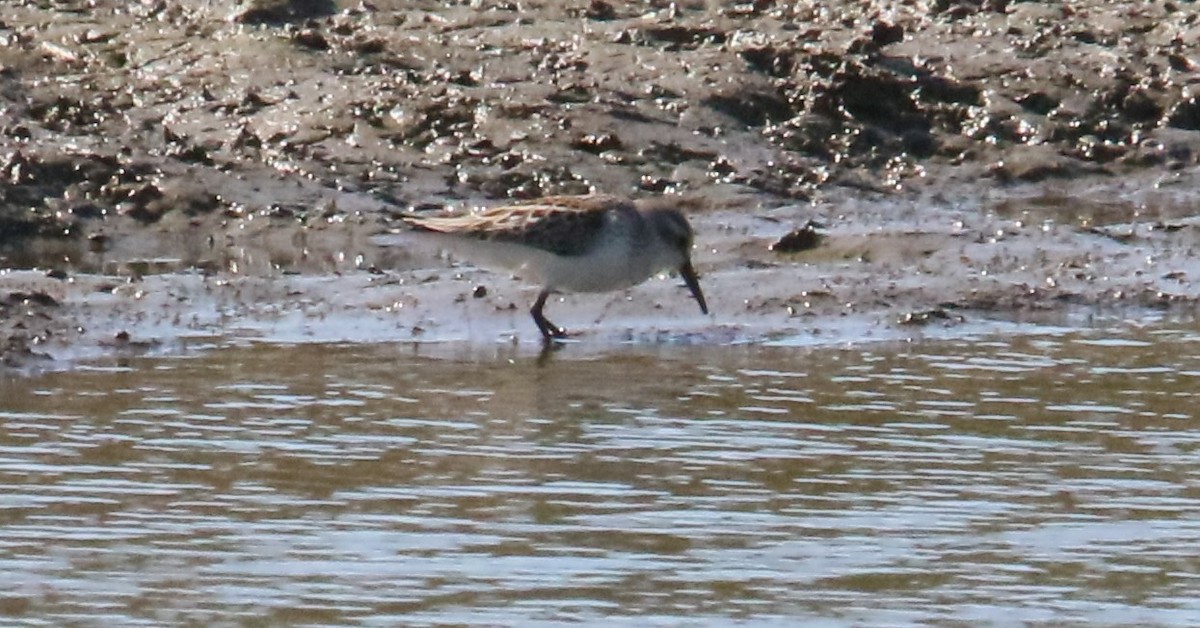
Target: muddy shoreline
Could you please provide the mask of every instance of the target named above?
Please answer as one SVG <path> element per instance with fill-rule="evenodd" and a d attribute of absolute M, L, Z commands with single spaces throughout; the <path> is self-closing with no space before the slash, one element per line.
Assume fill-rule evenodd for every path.
<path fill-rule="evenodd" d="M 1200 40 L 1200 10 L 1185 2 L 1060 3 L 941 0 L 898 8 L 882 1 L 820 7 L 755 3 L 505 3 L 444 8 L 440 3 L 378 2 L 353 6 L 319 2 L 189 3 L 15 3 L 0 24 L 0 353 L 9 369 L 60 368 L 79 359 L 250 340 L 496 343 L 538 341 L 525 311 L 531 292 L 512 279 L 454 264 L 428 251 L 378 246 L 373 235 L 395 228 L 398 210 L 489 205 L 547 194 L 602 192 L 684 203 L 699 234 L 696 260 L 715 315 L 701 318 L 674 280 L 654 281 L 617 296 L 568 296 L 552 309 L 589 346 L 634 342 L 850 341 L 984 327 L 996 321 L 1062 320 L 1107 313 L 1194 315 L 1198 290 L 1200 71 L 1192 42 Z M 811 221 L 818 225 L 819 245 L 792 254 L 769 250 L 782 236 Z"/>

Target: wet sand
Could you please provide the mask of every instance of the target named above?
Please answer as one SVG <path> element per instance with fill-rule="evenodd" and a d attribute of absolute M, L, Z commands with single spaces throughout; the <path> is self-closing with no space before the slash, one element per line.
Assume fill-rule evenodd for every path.
<path fill-rule="evenodd" d="M 373 236 L 394 228 L 398 211 L 490 205 L 547 194 L 601 192 L 684 203 L 699 235 L 696 259 L 714 314 L 703 318 L 675 280 L 652 281 L 625 294 L 568 296 L 549 305 L 555 321 L 579 332 L 578 345 L 603 346 L 618 342 L 850 342 L 1050 319 L 1077 323 L 1097 315 L 1136 320 L 1155 310 L 1189 317 L 1195 312 L 1197 157 L 1200 153 L 1199 71 L 1188 42 L 1200 37 L 1195 8 L 1172 3 L 1058 4 L 962 1 L 897 8 L 886 2 L 824 8 L 718 3 L 592 3 L 586 7 L 484 3 L 476 8 L 384 2 L 352 7 L 313 2 L 161 4 L 17 5 L 0 19 L 0 175 L 0 347 L 5 365 L 19 369 L 67 367 L 78 359 L 250 339 L 538 343 L 526 310 L 534 292 L 514 280 L 454 263 L 427 250 L 379 247 Z M 818 246 L 791 254 L 769 248 L 810 221 L 817 223 Z"/>

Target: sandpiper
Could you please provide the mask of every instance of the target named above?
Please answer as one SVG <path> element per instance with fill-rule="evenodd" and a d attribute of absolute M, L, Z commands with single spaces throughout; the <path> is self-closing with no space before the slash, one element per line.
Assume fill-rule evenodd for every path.
<path fill-rule="evenodd" d="M 510 270 L 523 279 L 542 286 L 530 312 L 545 342 L 564 337 L 566 332 L 548 320 L 542 312 L 549 294 L 563 292 L 607 292 L 631 287 L 665 270 L 678 270 L 705 315 L 709 311 L 690 257 L 694 232 L 681 210 L 665 207 L 640 209 L 629 200 L 607 195 L 546 197 L 525 203 L 493 208 L 467 215 L 438 217 L 407 215 L 402 219 L 414 228 L 436 235 L 450 248 L 471 262 Z"/>

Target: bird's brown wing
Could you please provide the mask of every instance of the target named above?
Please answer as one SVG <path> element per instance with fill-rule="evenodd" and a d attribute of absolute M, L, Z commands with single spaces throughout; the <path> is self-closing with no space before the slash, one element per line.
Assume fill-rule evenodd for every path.
<path fill-rule="evenodd" d="M 541 198 L 524 204 L 491 208 L 478 213 L 449 217 L 405 217 L 406 222 L 417 228 L 469 238 L 522 244 L 563 256 L 575 256 L 585 254 L 592 246 L 596 234 L 600 233 L 610 211 L 635 211 L 631 202 L 616 197 L 598 196 L 558 196 Z"/>
<path fill-rule="evenodd" d="M 603 228 L 608 214 L 607 210 L 593 208 L 578 209 L 557 205 L 552 206 L 530 205 L 520 207 L 529 211 L 515 212 L 516 223 L 507 228 L 490 231 L 485 237 L 492 240 L 522 244 L 563 256 L 576 256 L 586 254 Z"/>

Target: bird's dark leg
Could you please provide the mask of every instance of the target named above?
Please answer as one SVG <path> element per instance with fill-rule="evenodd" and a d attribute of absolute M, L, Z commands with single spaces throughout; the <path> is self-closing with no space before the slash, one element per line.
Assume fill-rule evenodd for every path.
<path fill-rule="evenodd" d="M 566 336 L 566 331 L 555 325 L 546 318 L 543 313 L 543 309 L 550 292 L 549 290 L 543 290 L 538 296 L 531 309 L 531 314 L 539 330 L 542 334 L 545 341 L 549 341 L 553 339 L 562 338 Z"/>

